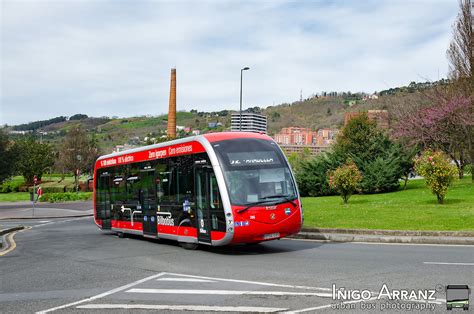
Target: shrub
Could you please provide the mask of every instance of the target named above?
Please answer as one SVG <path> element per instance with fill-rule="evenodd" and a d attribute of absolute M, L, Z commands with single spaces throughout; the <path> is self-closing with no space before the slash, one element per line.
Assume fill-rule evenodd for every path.
<path fill-rule="evenodd" d="M 362 181 L 358 187 L 365 193 L 383 193 L 397 190 L 400 186 L 399 179 L 403 177 L 404 173 L 408 174 L 412 166 L 409 152 L 405 152 L 401 145 L 394 143 L 385 132 L 377 128 L 376 123 L 369 120 L 366 114 L 362 114 L 358 117 L 352 118 L 339 134 L 336 142 L 332 147 L 331 151 L 306 161 L 297 161 L 298 166 L 296 173 L 296 177 L 301 196 L 317 196 L 334 194 L 335 190 L 330 188 L 327 178 L 328 171 L 333 170 L 342 165 L 346 160 L 351 159 L 362 174 Z"/>
<path fill-rule="evenodd" d="M 85 200 L 91 200 L 92 198 L 92 192 L 77 193 L 67 192 L 65 193 L 45 193 L 40 199 L 41 202 L 48 202 L 52 203 L 59 202 L 76 201 Z"/>
<path fill-rule="evenodd" d="M 361 172 L 364 174 L 359 186 L 363 192 L 368 194 L 389 192 L 398 189 L 400 185 L 399 179 L 401 176 L 401 168 L 397 158 L 389 158 L 379 157 L 372 161 L 366 161 L 362 160 L 357 163 Z"/>
<path fill-rule="evenodd" d="M 428 150 L 423 152 L 420 157 L 415 158 L 415 168 L 418 173 L 426 179 L 426 184 L 437 197 L 438 204 L 442 204 L 448 189 L 452 182 L 456 179 L 457 171 L 456 166 L 452 165 L 444 153 L 437 151 L 432 151 Z"/>
<path fill-rule="evenodd" d="M 23 181 L 7 181 L 0 185 L 0 193 L 6 193 L 15 192 L 19 192 L 20 188 L 24 183 Z"/>
<path fill-rule="evenodd" d="M 328 171 L 328 182 L 330 187 L 335 190 L 340 194 L 343 199 L 344 203 L 347 203 L 350 197 L 356 190 L 359 183 L 362 179 L 361 173 L 353 161 L 350 160 L 343 165 L 337 168 L 333 171 Z"/>
<path fill-rule="evenodd" d="M 296 178 L 299 190 L 302 196 L 325 196 L 334 194 L 334 191 L 330 187 L 327 178 L 327 173 L 342 164 L 341 158 L 336 153 L 322 153 L 311 159 L 301 162 L 299 170 L 296 174 Z"/>

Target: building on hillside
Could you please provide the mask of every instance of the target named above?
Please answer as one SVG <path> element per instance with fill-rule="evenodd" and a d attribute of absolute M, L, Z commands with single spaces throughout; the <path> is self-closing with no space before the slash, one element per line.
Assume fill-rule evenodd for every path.
<path fill-rule="evenodd" d="M 378 127 L 382 129 L 388 129 L 389 127 L 389 112 L 386 110 L 368 110 L 367 115 L 370 121 L 375 121 Z M 362 113 L 360 112 L 346 112 L 344 118 L 344 126 L 346 126 L 351 119 L 360 115 Z"/>
<path fill-rule="evenodd" d="M 283 129 L 273 137 L 278 144 L 297 145 L 308 145 L 312 144 L 313 133 L 310 128 L 288 127 Z"/>
<path fill-rule="evenodd" d="M 285 145 L 306 145 L 327 146 L 331 144 L 335 141 L 336 136 L 339 131 L 337 129 L 333 129 L 325 128 L 314 131 L 309 128 L 289 127 L 283 129 L 273 137 L 278 144 Z"/>
<path fill-rule="evenodd" d="M 256 132 L 267 133 L 267 117 L 263 115 L 258 113 L 246 112 L 242 112 L 241 129 L 240 126 L 240 116 L 239 111 L 231 114 L 231 131 L 235 131 L 252 132 Z"/>
<path fill-rule="evenodd" d="M 329 150 L 329 146 L 307 145 L 295 145 L 279 144 L 280 148 L 284 151 L 286 155 L 291 155 L 289 154 L 295 153 L 299 154 L 304 152 L 306 148 L 308 151 L 309 149 L 310 154 L 314 156 L 319 154 L 322 152 Z"/>

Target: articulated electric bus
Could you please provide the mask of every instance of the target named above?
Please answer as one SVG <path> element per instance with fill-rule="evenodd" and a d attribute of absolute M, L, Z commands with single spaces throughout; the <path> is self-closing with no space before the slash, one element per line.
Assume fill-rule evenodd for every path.
<path fill-rule="evenodd" d="M 94 177 L 94 216 L 96 225 L 103 230 L 114 230 L 121 236 L 126 233 L 142 235 L 146 237 L 177 240 L 184 248 L 195 249 L 199 244 L 214 245 L 223 245 L 245 243 L 254 243 L 282 238 L 300 231 L 303 219 L 301 203 L 293 174 L 285 157 L 278 145 L 268 136 L 256 133 L 236 132 L 222 132 L 185 138 L 102 156 L 96 161 Z"/>

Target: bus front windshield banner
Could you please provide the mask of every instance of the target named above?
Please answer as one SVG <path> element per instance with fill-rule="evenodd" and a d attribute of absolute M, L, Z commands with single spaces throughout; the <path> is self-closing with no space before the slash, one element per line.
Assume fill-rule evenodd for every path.
<path fill-rule="evenodd" d="M 264 165 L 279 165 L 280 163 L 277 156 L 274 151 L 257 151 L 255 152 L 245 152 L 227 153 L 228 158 L 230 166 L 234 166 L 239 167 L 239 166 Z"/>
<path fill-rule="evenodd" d="M 263 206 L 280 203 L 297 198 L 296 188 L 289 168 L 279 147 L 273 142 L 265 140 L 251 139 L 237 139 L 233 140 L 223 141 L 213 145 L 221 162 L 227 187 L 232 205 L 237 205 L 246 206 L 257 203 L 265 203 Z"/>

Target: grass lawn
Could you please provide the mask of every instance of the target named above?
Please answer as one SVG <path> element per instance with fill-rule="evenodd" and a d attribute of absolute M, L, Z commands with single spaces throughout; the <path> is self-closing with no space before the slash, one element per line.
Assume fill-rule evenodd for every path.
<path fill-rule="evenodd" d="M 30 199 L 29 193 L 27 192 L 12 192 L 10 193 L 0 193 L 0 202 L 10 202 L 25 201 L 29 201 Z"/>
<path fill-rule="evenodd" d="M 304 227 L 332 228 L 373 229 L 406 230 L 474 230 L 474 187 L 470 176 L 455 182 L 446 195 L 445 204 L 441 205 L 437 204 L 436 197 L 426 188 L 424 180 L 410 180 L 406 189 L 391 193 L 370 195 L 353 195 L 350 199 L 348 204 L 344 205 L 341 196 L 313 197 L 307 197 L 302 199 L 305 218 Z"/>

